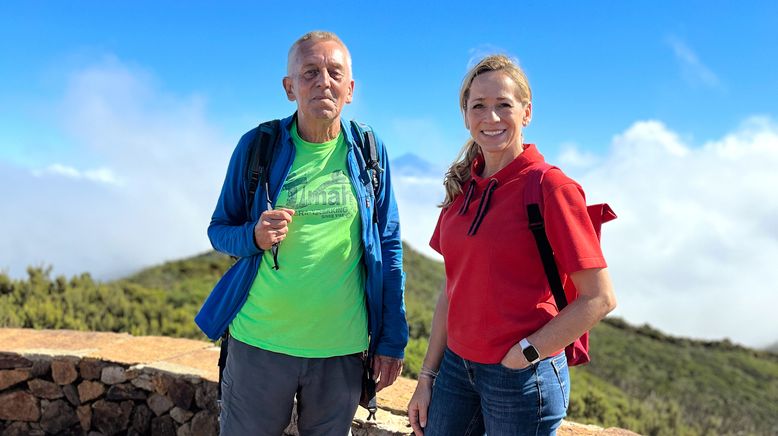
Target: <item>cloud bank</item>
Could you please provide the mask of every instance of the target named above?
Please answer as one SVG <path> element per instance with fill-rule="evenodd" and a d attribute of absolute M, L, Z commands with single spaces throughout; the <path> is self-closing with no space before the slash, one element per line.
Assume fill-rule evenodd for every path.
<path fill-rule="evenodd" d="M 619 313 L 632 322 L 647 322 L 670 331 L 703 338 L 731 338 L 739 342 L 759 346 L 773 342 L 778 334 L 778 321 L 763 312 L 778 304 L 778 293 L 769 275 L 778 259 L 778 199 L 773 190 L 778 181 L 778 127 L 766 118 L 752 118 L 723 138 L 692 148 L 659 121 L 638 122 L 614 138 L 612 150 L 607 159 L 582 174 L 580 178 L 594 202 L 608 200 L 621 217 L 609 225 L 603 241 L 621 301 Z"/>
<path fill-rule="evenodd" d="M 87 271 L 102 279 L 118 277 L 145 266 L 207 250 L 209 246 L 205 232 L 234 142 L 224 140 L 206 118 L 204 100 L 197 96 L 177 96 L 164 93 L 150 74 L 110 57 L 100 62 L 75 72 L 68 77 L 61 100 L 47 116 L 57 121 L 59 128 L 75 147 L 59 154 L 69 156 L 69 161 L 48 162 L 39 168 L 24 168 L 0 162 L 0 198 L 4 199 L 0 237 L 0 268 L 18 277 L 28 265 L 52 265 L 55 272 L 69 275 Z"/>

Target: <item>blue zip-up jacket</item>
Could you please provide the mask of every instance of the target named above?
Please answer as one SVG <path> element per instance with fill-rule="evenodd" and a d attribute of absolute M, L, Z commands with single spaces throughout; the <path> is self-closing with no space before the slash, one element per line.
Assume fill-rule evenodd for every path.
<path fill-rule="evenodd" d="M 356 143 L 350 123 L 341 121 L 341 130 L 348 148 L 347 165 L 359 206 L 366 275 L 365 283 L 367 300 L 370 342 L 369 353 L 399 358 L 403 357 L 408 338 L 408 328 L 405 315 L 404 294 L 405 275 L 402 269 L 402 247 L 397 206 L 392 188 L 389 163 L 383 142 L 376 136 L 377 153 L 384 170 L 380 175 L 378 199 L 374 194 L 371 177 Z M 255 128 L 243 135 L 231 157 L 223 187 L 208 229 L 209 239 L 216 250 L 239 258 L 215 286 L 195 318 L 196 323 L 210 339 L 215 340 L 223 334 L 244 303 L 261 263 L 263 252 L 254 242 L 254 228 L 262 212 L 267 209 L 265 187 L 261 184 L 257 188 L 251 211 L 251 221 L 247 221 L 246 198 L 248 192 L 247 173 L 249 148 L 258 129 Z M 270 165 L 268 181 L 271 201 L 274 206 L 294 159 L 295 149 L 289 132 L 295 115 L 280 120 L 278 144 Z M 283 242 L 279 250 L 279 264 L 283 269 Z M 377 221 L 373 217 L 375 207 Z"/>

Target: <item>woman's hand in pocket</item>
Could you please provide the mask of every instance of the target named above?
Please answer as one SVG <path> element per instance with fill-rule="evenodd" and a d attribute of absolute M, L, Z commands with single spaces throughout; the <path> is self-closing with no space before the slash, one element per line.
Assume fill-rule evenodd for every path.
<path fill-rule="evenodd" d="M 509 369 L 516 370 L 520 370 L 528 367 L 530 364 L 525 357 L 523 353 L 519 344 L 517 343 L 509 349 L 499 364 Z"/>

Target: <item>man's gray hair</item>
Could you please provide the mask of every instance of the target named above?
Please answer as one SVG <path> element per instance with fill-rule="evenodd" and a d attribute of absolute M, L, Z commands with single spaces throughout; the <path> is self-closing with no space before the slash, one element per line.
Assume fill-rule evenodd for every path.
<path fill-rule="evenodd" d="M 288 53 L 287 74 L 291 74 L 292 62 L 300 45 L 307 42 L 334 41 L 341 45 L 345 52 L 349 71 L 351 74 L 352 65 L 350 53 L 348 49 L 341 39 L 334 32 L 324 31 L 312 31 L 305 34 L 295 41 L 290 48 Z"/>

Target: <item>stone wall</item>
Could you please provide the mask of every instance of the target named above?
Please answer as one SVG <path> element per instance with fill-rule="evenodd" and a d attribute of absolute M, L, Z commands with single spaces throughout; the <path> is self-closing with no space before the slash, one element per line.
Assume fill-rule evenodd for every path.
<path fill-rule="evenodd" d="M 0 328 L 0 435 L 40 435 L 47 434 L 96 436 L 113 434 L 128 435 L 218 435 L 217 405 L 218 349 L 209 342 L 166 337 L 134 336 L 124 333 L 92 332 Z M 396 436 L 409 434 L 409 425 L 403 411 L 415 383 L 401 377 L 393 386 L 380 392 L 377 420 L 366 421 L 367 411 L 359 407 L 352 426 L 353 436 Z M 295 413 L 284 435 L 297 436 Z"/>
<path fill-rule="evenodd" d="M 72 356 L 24 355 L 13 353 L 0 353 L 0 432 L 4 435 L 38 435 L 51 434 L 74 435 L 113 435 L 117 434 L 138 435 L 202 436 L 218 434 L 216 384 L 196 376 L 182 376 L 157 369 L 140 366 L 131 367 L 122 364 Z"/>
<path fill-rule="evenodd" d="M 197 436 L 218 434 L 217 404 L 218 356 L 220 351 L 209 342 L 164 337 L 134 336 L 123 333 L 89 332 L 0 328 L 0 435 L 74 435 L 95 436 L 119 434 L 124 435 Z M 377 420 L 367 421 L 367 411 L 360 406 L 352 424 L 352 436 L 402 436 L 412 432 L 404 410 L 415 388 L 415 381 L 401 377 L 393 385 L 379 392 Z M 558 436 L 635 436 L 633 432 L 612 428 L 607 429 L 564 422 L 558 432 Z M 284 434 L 296 436 L 295 414 Z"/>

